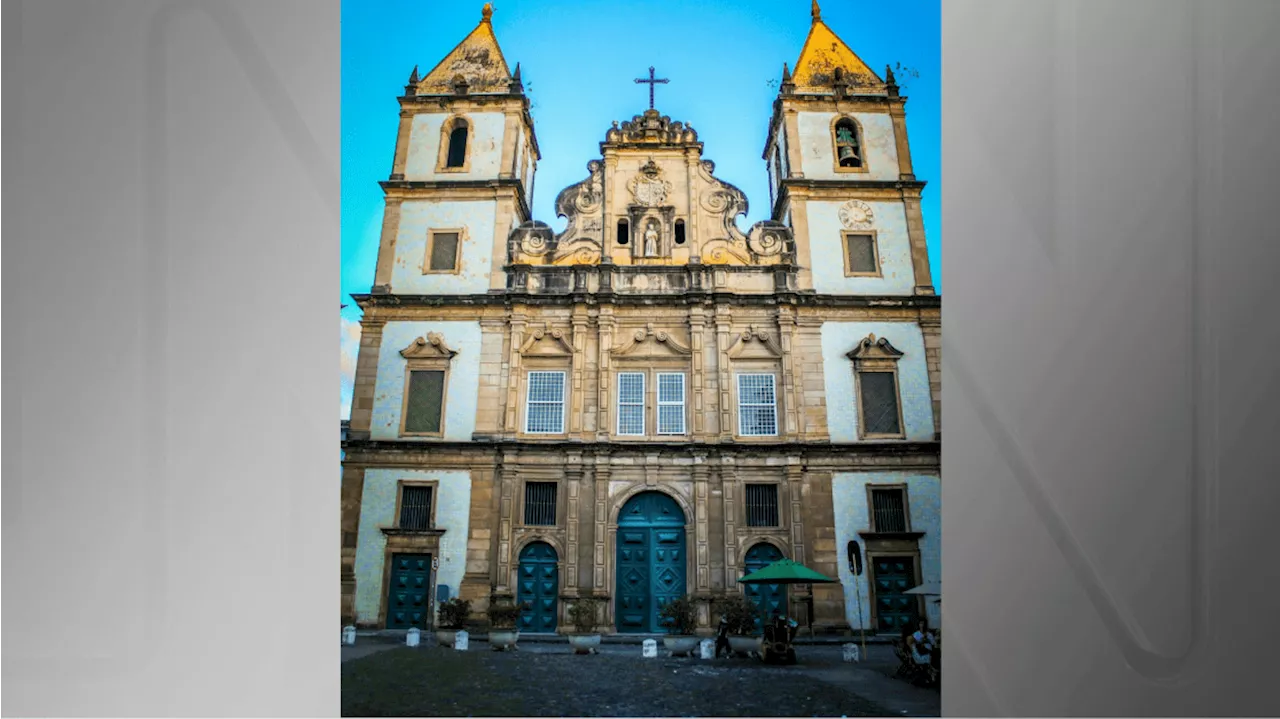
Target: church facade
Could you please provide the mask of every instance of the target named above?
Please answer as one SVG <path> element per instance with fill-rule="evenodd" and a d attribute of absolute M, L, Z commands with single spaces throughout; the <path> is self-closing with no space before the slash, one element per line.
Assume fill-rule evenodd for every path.
<path fill-rule="evenodd" d="M 790 613 L 819 631 L 893 630 L 937 608 L 904 590 L 940 578 L 940 299 L 932 285 L 919 203 L 925 185 L 912 172 L 903 103 L 891 73 L 876 74 L 823 22 L 815 2 L 811 31 L 793 71 L 785 65 L 762 155 L 770 183 L 771 219 L 739 229 L 748 201 L 740 190 L 716 176 L 697 130 L 652 108 L 603 129 L 600 156 L 586 161 L 582 181 L 560 191 L 554 207 L 568 222 L 563 232 L 531 217 L 529 202 L 541 153 L 519 74 L 502 56 L 486 5 L 480 24 L 428 74 L 413 72 L 403 94 L 377 263 L 370 293 L 354 297 L 364 312 L 349 432 L 342 449 L 342 621 L 368 628 L 431 627 L 437 602 L 452 595 L 472 599 L 476 617 L 497 596 L 527 602 L 522 630 L 566 631 L 566 610 L 576 596 L 603 598 L 602 632 L 658 632 L 657 608 L 669 598 L 688 594 L 698 601 L 700 627 L 711 631 L 714 598 L 745 590 L 736 579 L 781 557 L 792 558 L 840 582 L 747 590 L 766 610 Z M 851 542 L 866 567 L 860 577 L 852 573 Z"/>

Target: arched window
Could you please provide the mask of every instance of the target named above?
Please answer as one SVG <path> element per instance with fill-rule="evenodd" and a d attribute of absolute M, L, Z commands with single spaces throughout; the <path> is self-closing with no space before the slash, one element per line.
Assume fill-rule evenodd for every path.
<path fill-rule="evenodd" d="M 617 243 L 620 245 L 626 245 L 629 241 L 629 222 L 625 219 L 619 219 L 617 225 Z"/>
<path fill-rule="evenodd" d="M 468 125 L 465 120 L 458 119 L 449 134 L 446 164 L 446 168 L 460 168 L 464 166 L 466 158 L 466 146 L 468 138 Z"/>
<path fill-rule="evenodd" d="M 680 245 L 684 244 L 686 240 L 685 229 L 685 224 L 683 220 L 676 220 L 675 225 L 675 235 L 674 240 L 675 244 Z"/>
<path fill-rule="evenodd" d="M 843 118 L 836 122 L 834 129 L 835 137 L 835 147 L 837 163 L 840 168 L 854 169 L 863 167 L 862 149 L 860 145 L 858 128 L 855 122 L 849 118 Z"/>

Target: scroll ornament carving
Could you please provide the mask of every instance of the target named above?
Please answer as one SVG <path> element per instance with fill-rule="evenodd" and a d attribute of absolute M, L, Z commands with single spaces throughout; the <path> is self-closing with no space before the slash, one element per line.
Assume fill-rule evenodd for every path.
<path fill-rule="evenodd" d="M 790 249 L 792 235 L 790 229 L 785 224 L 769 221 L 759 222 L 752 227 L 748 240 L 748 247 L 758 258 L 781 256 Z"/>

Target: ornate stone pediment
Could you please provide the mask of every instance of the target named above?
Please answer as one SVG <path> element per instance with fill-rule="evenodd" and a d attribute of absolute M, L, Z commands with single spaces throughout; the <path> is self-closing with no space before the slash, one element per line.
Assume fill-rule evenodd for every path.
<path fill-rule="evenodd" d="M 773 336 L 753 325 L 738 335 L 728 351 L 730 359 L 776 359 L 782 356 L 782 349 Z"/>
<path fill-rule="evenodd" d="M 423 337 L 416 338 L 408 347 L 400 351 L 401 356 L 410 360 L 434 359 L 450 361 L 458 352 L 447 345 L 442 335 L 432 332 Z"/>
<path fill-rule="evenodd" d="M 612 349 L 611 354 L 618 358 L 639 359 L 681 358 L 692 355 L 692 349 L 664 331 L 654 329 L 653 325 L 649 324 L 645 328 L 635 330 L 628 338 L 626 342 Z"/>
<path fill-rule="evenodd" d="M 573 349 L 570 343 L 565 339 L 566 331 L 558 328 L 552 328 L 549 324 L 531 330 L 519 350 L 520 354 L 527 357 L 546 356 L 562 357 L 573 355 Z"/>
<path fill-rule="evenodd" d="M 662 115 L 656 110 L 651 109 L 620 124 L 616 122 L 606 134 L 605 144 L 644 144 L 667 145 L 687 145 L 698 144 L 697 132 L 690 126 L 678 121 L 672 121 L 670 117 Z"/>
<path fill-rule="evenodd" d="M 885 338 L 878 338 L 872 333 L 865 338 L 851 351 L 845 355 L 850 359 L 859 362 L 896 361 L 905 355 L 898 350 Z"/>

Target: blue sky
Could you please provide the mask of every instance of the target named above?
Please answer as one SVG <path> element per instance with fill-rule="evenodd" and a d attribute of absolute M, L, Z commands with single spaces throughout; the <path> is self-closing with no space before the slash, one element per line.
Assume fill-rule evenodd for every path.
<path fill-rule="evenodd" d="M 598 145 L 613 120 L 626 120 L 647 108 L 647 86 L 633 83 L 652 65 L 670 84 L 657 86 L 656 109 L 697 128 L 706 158 L 716 162 L 716 175 L 744 190 L 750 205 L 742 227 L 767 218 L 769 198 L 762 150 L 783 62 L 793 66 L 810 28 L 810 0 L 632 0 L 495 0 L 492 23 L 508 64 L 520 62 L 541 151 L 532 205 L 534 217 L 562 230 L 565 221 L 555 218 L 552 204 L 559 190 L 586 177 L 586 163 L 599 155 Z M 415 64 L 425 74 L 479 23 L 483 1 L 362 0 L 342 4 L 341 288 L 343 309 L 341 416 L 347 416 L 359 334 L 358 313 L 348 294 L 367 292 L 372 284 L 383 209 L 380 181 L 389 175 L 398 121 L 397 100 Z M 907 102 L 908 128 L 916 177 L 928 182 L 922 206 L 935 285 L 940 289 L 940 0 L 827 0 L 821 3 L 823 21 L 879 74 L 887 64 L 909 68 L 916 73 L 895 71 Z"/>

